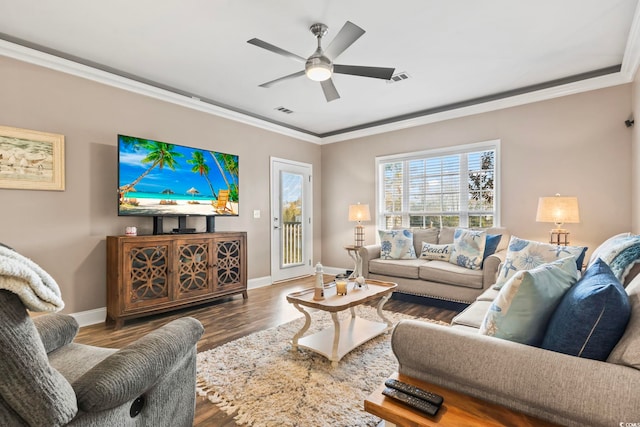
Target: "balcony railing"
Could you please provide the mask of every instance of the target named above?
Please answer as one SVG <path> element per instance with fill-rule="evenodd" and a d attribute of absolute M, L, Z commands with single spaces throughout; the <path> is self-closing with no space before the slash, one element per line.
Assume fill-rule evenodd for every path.
<path fill-rule="evenodd" d="M 303 263 L 302 246 L 302 222 L 284 222 L 282 228 L 282 261 L 283 267 L 290 267 L 295 265 L 299 265 Z"/>

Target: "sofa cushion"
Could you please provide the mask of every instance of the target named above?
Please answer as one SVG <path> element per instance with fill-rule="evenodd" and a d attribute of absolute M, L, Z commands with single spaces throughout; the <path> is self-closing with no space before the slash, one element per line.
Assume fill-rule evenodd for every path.
<path fill-rule="evenodd" d="M 479 329 L 492 302 L 490 301 L 477 301 L 470 305 L 452 319 L 452 325 L 465 326 L 475 328 L 475 333 Z"/>
<path fill-rule="evenodd" d="M 421 249 L 419 258 L 429 260 L 443 260 L 448 261 L 452 252 L 453 244 L 445 244 L 441 245 L 435 244 L 431 244 L 423 242 Z"/>
<path fill-rule="evenodd" d="M 419 279 L 419 268 L 430 261 L 420 260 L 422 259 L 406 260 L 390 260 L 374 259 L 369 261 L 369 272 L 371 273 L 389 276 L 415 279 Z"/>
<path fill-rule="evenodd" d="M 433 261 L 426 261 L 419 269 L 419 278 L 425 280 L 459 286 L 477 289 L 482 289 L 483 285 L 483 270 L 473 270 L 452 264 L 447 261 L 441 261 L 435 260 Z"/>
<path fill-rule="evenodd" d="M 479 331 L 482 334 L 530 345 L 538 346 L 542 342 L 547 325 L 552 314 L 566 292 L 577 281 L 577 272 L 575 268 L 575 258 L 569 257 L 528 270 L 518 272 L 503 286 L 487 312 Z"/>
<path fill-rule="evenodd" d="M 605 361 L 625 331 L 630 314 L 629 299 L 624 289 L 607 264 L 598 258 L 586 271 L 582 278 L 566 293 L 551 318 L 541 348 L 574 356 Z"/>
<path fill-rule="evenodd" d="M 415 259 L 416 255 L 413 240 L 413 235 L 412 230 L 402 229 L 400 230 L 379 230 L 379 235 L 381 243 L 381 259 Z"/>
<path fill-rule="evenodd" d="M 442 244 L 453 243 L 456 227 L 443 226 L 439 231 L 438 244 Z"/>
<path fill-rule="evenodd" d="M 581 269 L 586 247 L 572 246 L 563 246 L 555 245 L 522 239 L 512 236 L 510 240 L 506 257 L 495 284 L 496 289 L 500 289 L 516 272 L 523 270 L 528 270 L 553 261 L 573 255 L 577 270 Z"/>
<path fill-rule="evenodd" d="M 499 290 L 497 290 L 492 287 L 486 289 L 482 294 L 478 296 L 476 300 L 479 301 L 494 301 L 497 296 L 499 292 Z"/>
<path fill-rule="evenodd" d="M 484 251 L 486 243 L 486 231 L 457 228 L 454 234 L 454 238 L 453 249 L 449 261 L 453 264 L 474 270 L 480 270 L 482 264 Z"/>
<path fill-rule="evenodd" d="M 607 362 L 628 366 L 640 370 L 640 278 L 640 274 L 625 288 L 628 295 L 631 311 L 630 318 L 624 333 L 607 359 Z"/>
<path fill-rule="evenodd" d="M 438 244 L 438 240 L 439 228 L 426 228 L 428 229 L 412 228 L 415 253 L 420 255 L 423 243 Z"/>

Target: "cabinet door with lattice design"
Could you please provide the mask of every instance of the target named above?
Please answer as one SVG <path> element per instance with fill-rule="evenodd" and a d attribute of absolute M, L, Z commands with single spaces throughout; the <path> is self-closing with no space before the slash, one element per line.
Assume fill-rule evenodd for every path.
<path fill-rule="evenodd" d="M 171 297 L 170 292 L 170 242 L 164 241 L 148 241 L 143 244 L 135 243 L 125 243 L 123 252 L 126 256 L 124 267 L 124 278 L 123 285 L 126 298 L 123 299 L 126 310 L 146 307 L 169 301 Z"/>
<path fill-rule="evenodd" d="M 246 278 L 244 277 L 246 274 L 246 246 L 241 235 L 231 236 L 219 237 L 214 240 L 215 255 L 214 260 L 215 287 L 214 293 L 225 293 L 229 291 L 245 288 Z"/>
<path fill-rule="evenodd" d="M 213 290 L 213 256 L 212 252 L 211 239 L 202 238 L 204 239 L 188 239 L 175 241 L 176 282 L 174 299 L 182 299 L 211 294 Z"/>

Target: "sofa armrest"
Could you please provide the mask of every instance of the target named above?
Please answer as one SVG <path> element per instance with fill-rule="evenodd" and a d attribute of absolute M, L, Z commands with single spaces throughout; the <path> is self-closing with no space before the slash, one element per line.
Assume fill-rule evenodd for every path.
<path fill-rule="evenodd" d="M 359 248 L 358 252 L 360 256 L 362 265 L 361 264 L 362 274 L 366 279 L 369 274 L 369 261 L 372 259 L 380 258 L 381 249 L 381 245 L 367 245 Z"/>
<path fill-rule="evenodd" d="M 195 346 L 204 330 L 200 322 L 194 318 L 184 317 L 173 321 L 139 339 L 108 357 L 88 371 L 72 384 L 78 399 L 78 406 L 84 411 L 95 412 L 116 407 L 141 395 L 159 381 L 185 358 L 195 356 Z"/>
<path fill-rule="evenodd" d="M 485 259 L 483 263 L 483 289 L 487 289 L 496 283 L 497 277 L 499 273 L 499 269 L 501 265 L 505 260 L 507 251 L 506 250 L 502 250 L 496 252 Z"/>
<path fill-rule="evenodd" d="M 44 346 L 47 354 L 72 342 L 78 332 L 79 326 L 75 318 L 69 315 L 58 313 L 51 313 L 37 316 L 32 319 Z"/>
<path fill-rule="evenodd" d="M 640 382 L 640 370 L 619 365 L 571 356 L 483 335 L 466 330 L 413 320 L 403 320 L 395 327 L 392 337 L 392 348 L 399 362 L 399 372 L 526 413 L 565 425 L 617 425 L 623 420 L 637 420 L 640 397 L 636 387 Z"/>

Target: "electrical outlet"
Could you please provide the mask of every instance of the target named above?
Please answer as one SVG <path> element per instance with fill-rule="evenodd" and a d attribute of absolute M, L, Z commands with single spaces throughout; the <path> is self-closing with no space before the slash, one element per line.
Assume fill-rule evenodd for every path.
<path fill-rule="evenodd" d="M 259 219 L 261 215 L 261 214 L 260 210 L 255 210 L 254 209 L 253 214 L 254 219 Z"/>

